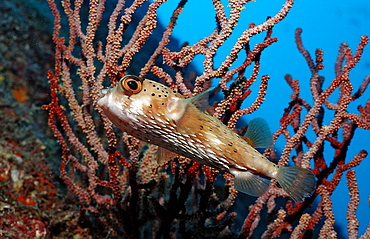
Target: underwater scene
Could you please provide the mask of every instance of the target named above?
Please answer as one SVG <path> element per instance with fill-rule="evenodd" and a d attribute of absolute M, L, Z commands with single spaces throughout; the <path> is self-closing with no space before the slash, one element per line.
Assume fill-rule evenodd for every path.
<path fill-rule="evenodd" d="M 370 51 L 369 40 L 370 2 L 366 0 L 343 1 L 238 0 L 3 0 L 0 5 L 0 121 L 2 132 L 0 138 L 0 238 L 26 238 L 236 238 L 370 238 L 370 188 L 366 180 L 370 166 Z"/>

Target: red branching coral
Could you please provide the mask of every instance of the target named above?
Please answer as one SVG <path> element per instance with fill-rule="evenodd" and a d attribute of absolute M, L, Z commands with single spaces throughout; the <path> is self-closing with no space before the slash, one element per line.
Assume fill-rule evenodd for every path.
<path fill-rule="evenodd" d="M 60 6 L 55 0 L 47 0 L 55 18 L 53 40 L 55 44 L 55 69 L 48 73 L 51 92 L 51 102 L 43 108 L 49 111 L 49 124 L 62 149 L 60 176 L 68 187 L 78 198 L 82 214 L 96 226 L 90 230 L 97 235 L 107 236 L 169 238 L 179 235 L 196 238 L 229 237 L 237 235 L 230 228 L 237 215 L 232 210 L 237 193 L 233 186 L 233 176 L 223 173 L 223 179 L 216 179 L 219 171 L 178 156 L 163 165 L 158 165 L 154 159 L 157 147 L 142 142 L 116 129 L 97 105 L 104 84 L 115 85 L 119 78 L 127 73 L 157 27 L 157 10 L 164 1 L 156 0 L 149 4 L 142 0 L 132 2 L 118 1 L 114 8 L 109 11 L 104 0 L 91 0 L 86 10 L 81 1 L 62 1 Z M 324 77 L 320 75 L 323 65 L 323 51 L 317 49 L 315 63 L 302 43 L 301 30 L 297 30 L 296 39 L 298 48 L 307 61 L 311 72 L 310 88 L 314 101 L 313 106 L 300 97 L 300 82 L 287 75 L 286 80 L 293 90 L 289 104 L 280 120 L 280 128 L 273 135 L 274 140 L 281 136 L 285 137 L 286 145 L 279 160 L 271 149 L 264 153 L 280 165 L 286 165 L 292 158 L 294 164 L 306 168 L 311 168 L 318 179 L 318 187 L 314 195 L 302 203 L 294 203 L 284 191 L 274 182 L 267 193 L 257 199 L 250 209 L 238 238 L 252 237 L 258 227 L 262 227 L 264 238 L 278 237 L 284 233 L 290 233 L 292 238 L 311 237 L 316 227 L 321 237 L 335 236 L 331 196 L 346 170 L 352 202 L 348 209 L 348 228 L 351 236 L 357 236 L 356 205 L 358 193 L 353 169 L 368 155 L 364 150 L 351 160 L 346 159 L 347 149 L 357 128 L 370 129 L 370 101 L 359 109 L 359 113 L 351 113 L 347 111 L 349 104 L 363 95 L 369 82 L 369 77 L 365 78 L 360 88 L 355 93 L 348 74 L 357 64 L 368 41 L 366 36 L 362 37 L 355 53 L 346 44 L 340 47 L 336 68 L 336 76 L 327 88 L 323 88 Z M 261 24 L 251 24 L 240 36 L 220 66 L 215 68 L 214 57 L 220 48 L 234 31 L 247 0 L 231 1 L 229 14 L 220 1 L 213 1 L 217 23 L 213 32 L 193 45 L 185 45 L 176 51 L 169 49 L 168 44 L 177 20 L 186 4 L 184 0 L 179 2 L 166 29 L 152 54 L 141 61 L 146 61 L 142 69 L 133 73 L 145 78 L 150 72 L 185 96 L 190 97 L 209 88 L 211 81 L 218 83 L 218 93 L 221 89 L 225 97 L 210 109 L 214 116 L 220 118 L 225 124 L 239 132 L 235 127 L 240 117 L 258 110 L 264 99 L 270 77 L 266 75 L 259 77 L 260 59 L 263 50 L 278 40 L 272 37 L 272 27 L 285 18 L 293 4 L 294 0 L 287 0 L 281 10 Z M 205 56 L 203 64 L 204 70 L 192 81 L 186 77 L 186 68 L 198 54 Z M 250 96 L 251 86 L 257 82 L 261 85 L 255 101 L 248 107 L 241 108 L 244 100 Z M 335 149 L 335 155 L 331 160 L 324 157 L 323 146 L 326 141 Z M 266 35 L 262 42 L 250 46 L 250 38 L 262 33 Z M 271 220 L 264 229 L 259 223 L 267 220 L 260 211 L 266 207 Z M 335 113 L 329 123 L 323 123 L 324 108 Z M 141 9 L 145 12 L 138 23 L 133 23 L 134 13 Z M 105 41 L 96 41 L 100 29 L 106 30 Z M 335 90 L 340 90 L 336 103 L 328 100 Z M 239 56 L 245 59 L 239 66 L 231 66 Z M 68 19 L 67 34 L 61 22 L 64 18 Z M 311 128 L 316 137 L 312 140 L 306 135 Z M 107 28 L 102 24 L 104 17 L 109 17 Z M 252 75 L 246 76 L 246 68 L 252 68 Z M 88 15 L 87 24 L 81 19 L 84 14 Z M 311 210 L 314 201 L 319 204 Z M 136 30 L 128 32 L 134 26 Z M 215 186 L 221 183 L 222 187 Z"/>

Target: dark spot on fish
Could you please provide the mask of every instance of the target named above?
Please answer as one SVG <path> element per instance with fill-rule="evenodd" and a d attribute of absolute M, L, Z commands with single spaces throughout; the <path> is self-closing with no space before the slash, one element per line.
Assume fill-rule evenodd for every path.
<path fill-rule="evenodd" d="M 164 95 L 164 97 L 167 97 L 167 95 Z"/>
<path fill-rule="evenodd" d="M 158 97 L 161 97 L 161 95 L 158 95 Z"/>
<path fill-rule="evenodd" d="M 150 103 L 149 108 L 152 108 L 152 105 Z"/>
<path fill-rule="evenodd" d="M 163 101 L 162 104 L 163 105 L 164 105 Z"/>
<path fill-rule="evenodd" d="M 153 85 L 153 87 L 156 87 L 156 85 Z"/>
<path fill-rule="evenodd" d="M 155 93 L 152 93 L 151 96 L 155 96 Z"/>
<path fill-rule="evenodd" d="M 178 93 L 175 91 L 173 91 L 173 93 Z"/>
<path fill-rule="evenodd" d="M 209 128 L 209 131 L 213 131 L 213 129 L 211 128 Z"/>
<path fill-rule="evenodd" d="M 235 154 L 237 151 L 235 148 L 234 150 Z"/>
<path fill-rule="evenodd" d="M 203 130 L 203 126 L 201 124 L 200 129 L 201 130 Z"/>
<path fill-rule="evenodd" d="M 155 118 L 151 116 L 150 118 L 153 120 L 155 120 Z"/>
<path fill-rule="evenodd" d="M 146 90 L 147 89 L 144 89 L 144 93 Z"/>
<path fill-rule="evenodd" d="M 158 86 L 157 88 L 158 92 L 160 90 Z"/>
<path fill-rule="evenodd" d="M 233 146 L 233 143 L 230 143 L 227 145 L 232 146 Z"/>

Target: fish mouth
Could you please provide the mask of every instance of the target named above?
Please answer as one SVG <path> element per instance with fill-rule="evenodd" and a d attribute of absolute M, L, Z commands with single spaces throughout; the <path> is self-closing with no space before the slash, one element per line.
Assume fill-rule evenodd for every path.
<path fill-rule="evenodd" d="M 109 95 L 110 90 L 109 88 L 105 88 L 105 89 L 100 90 L 100 98 L 97 103 L 100 107 L 104 108 L 105 103 L 106 103 L 108 95 L 107 97 L 108 93 Z"/>
<path fill-rule="evenodd" d="M 108 88 L 104 88 L 106 89 L 102 89 L 100 92 L 100 96 L 103 97 L 107 95 L 109 93 L 110 89 Z"/>

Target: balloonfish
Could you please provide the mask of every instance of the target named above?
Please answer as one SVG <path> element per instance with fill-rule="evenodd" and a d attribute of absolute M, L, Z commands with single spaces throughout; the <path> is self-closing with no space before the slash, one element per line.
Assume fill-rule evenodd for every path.
<path fill-rule="evenodd" d="M 125 132 L 141 140 L 158 146 L 162 149 L 191 159 L 208 166 L 213 167 L 221 171 L 230 173 L 235 177 L 234 185 L 237 190 L 254 196 L 259 196 L 265 193 L 269 186 L 270 180 L 265 177 L 276 179 L 280 186 L 297 202 L 302 202 L 304 198 L 312 195 L 316 187 L 315 177 L 310 170 L 296 166 L 286 167 L 281 167 L 270 161 L 254 148 L 266 147 L 271 140 L 266 139 L 267 123 L 259 118 L 252 120 L 249 125 L 245 136 L 240 136 L 230 129 L 219 120 L 206 112 L 205 107 L 208 102 L 209 90 L 190 98 L 186 98 L 170 88 L 164 85 L 148 79 L 143 79 L 135 76 L 127 75 L 120 79 L 115 87 L 102 90 L 103 97 L 99 100 L 98 104 L 112 123 Z"/>

